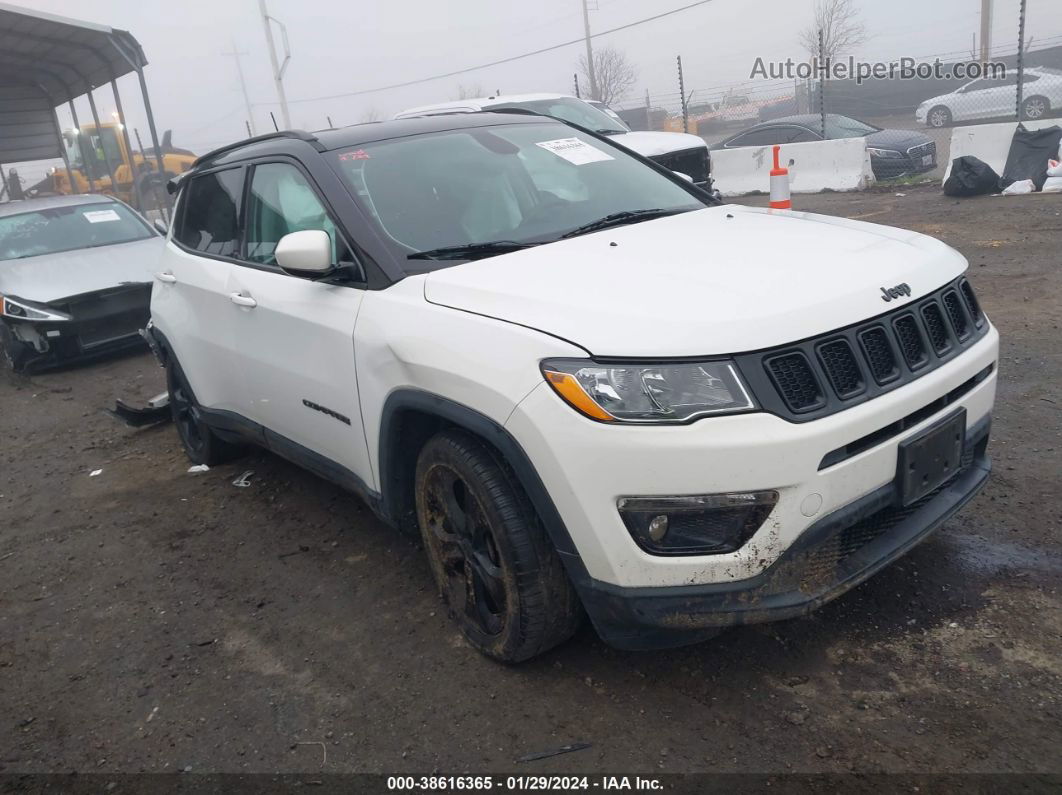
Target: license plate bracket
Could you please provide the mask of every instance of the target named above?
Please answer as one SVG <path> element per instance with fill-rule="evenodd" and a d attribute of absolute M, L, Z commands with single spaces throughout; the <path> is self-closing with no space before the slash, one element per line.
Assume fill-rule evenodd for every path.
<path fill-rule="evenodd" d="M 934 165 L 934 159 L 933 155 L 924 155 L 922 158 L 922 166 L 930 166 Z"/>
<path fill-rule="evenodd" d="M 906 507 L 916 502 L 946 482 L 959 470 L 965 443 L 966 419 L 966 410 L 962 408 L 942 419 L 915 437 L 899 444 L 898 449 L 896 480 L 901 504 Z"/>

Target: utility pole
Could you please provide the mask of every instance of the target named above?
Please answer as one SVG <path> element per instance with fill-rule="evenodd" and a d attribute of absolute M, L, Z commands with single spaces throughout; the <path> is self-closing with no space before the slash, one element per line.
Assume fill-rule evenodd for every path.
<path fill-rule="evenodd" d="M 993 0 L 981 0 L 980 35 L 980 44 L 981 62 L 986 63 L 990 60 L 991 50 L 991 35 L 993 8 Z"/>
<path fill-rule="evenodd" d="M 247 117 L 248 128 L 250 137 L 255 136 L 255 131 L 252 107 L 250 102 L 241 61 L 241 56 L 248 53 L 238 51 L 234 40 L 232 40 L 232 51 L 221 53 L 226 56 L 231 56 L 234 58 L 242 93 L 244 98 Z"/>
<path fill-rule="evenodd" d="M 591 41 L 588 0 L 582 0 L 582 6 L 584 22 L 586 54 L 587 64 L 587 73 L 590 85 L 589 84 L 590 99 L 600 100 L 596 77 L 593 51 Z"/>
<path fill-rule="evenodd" d="M 291 57 L 286 27 L 283 23 L 268 14 L 265 0 L 259 0 L 259 5 L 265 31 L 265 35 L 269 50 L 274 80 L 280 105 L 282 119 L 284 123 L 285 129 L 291 129 L 291 121 L 283 85 L 283 76 Z M 273 38 L 271 22 L 275 23 L 280 27 L 284 54 L 283 63 L 279 63 Z"/>

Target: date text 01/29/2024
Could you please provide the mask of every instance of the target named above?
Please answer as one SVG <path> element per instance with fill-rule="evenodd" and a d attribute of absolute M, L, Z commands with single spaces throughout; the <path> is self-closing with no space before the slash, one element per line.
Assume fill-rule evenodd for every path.
<path fill-rule="evenodd" d="M 663 789 L 663 784 L 657 779 L 634 776 L 538 776 L 523 776 L 388 776 L 386 788 L 390 791 L 411 791 L 415 792 L 464 790 L 475 791 L 537 791 L 541 792 L 590 790 L 611 791 L 654 791 Z"/>

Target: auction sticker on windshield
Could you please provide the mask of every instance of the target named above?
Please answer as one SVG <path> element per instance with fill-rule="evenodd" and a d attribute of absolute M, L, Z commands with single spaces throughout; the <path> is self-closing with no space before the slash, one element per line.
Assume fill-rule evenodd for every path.
<path fill-rule="evenodd" d="M 87 211 L 83 213 L 83 217 L 90 223 L 101 223 L 121 220 L 118 214 L 113 210 L 101 210 L 99 211 Z"/>
<path fill-rule="evenodd" d="M 539 147 L 543 148 L 576 165 L 580 165 L 614 159 L 612 156 L 590 145 L 578 138 L 572 137 L 570 138 L 554 140 L 536 143 Z"/>

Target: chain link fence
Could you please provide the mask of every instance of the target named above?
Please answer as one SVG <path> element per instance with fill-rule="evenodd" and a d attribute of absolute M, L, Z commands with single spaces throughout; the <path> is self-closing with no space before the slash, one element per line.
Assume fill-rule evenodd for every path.
<path fill-rule="evenodd" d="M 859 61 L 844 53 L 831 56 L 826 46 L 793 71 L 801 73 L 788 79 L 756 79 L 725 85 L 700 86 L 678 73 L 674 88 L 684 85 L 685 91 L 645 92 L 644 97 L 630 98 L 614 109 L 633 129 L 686 132 L 701 136 L 712 147 L 759 146 L 867 135 L 878 179 L 905 177 L 939 178 L 948 164 L 952 127 L 964 125 L 1020 121 L 1031 126 L 1049 125 L 1062 117 L 1062 28 L 1029 31 L 1026 14 L 1058 0 L 993 0 L 982 5 L 991 12 L 985 26 L 975 12 L 954 20 L 954 27 L 970 27 L 971 45 L 968 49 L 931 53 L 894 52 L 890 58 L 874 63 Z"/>

